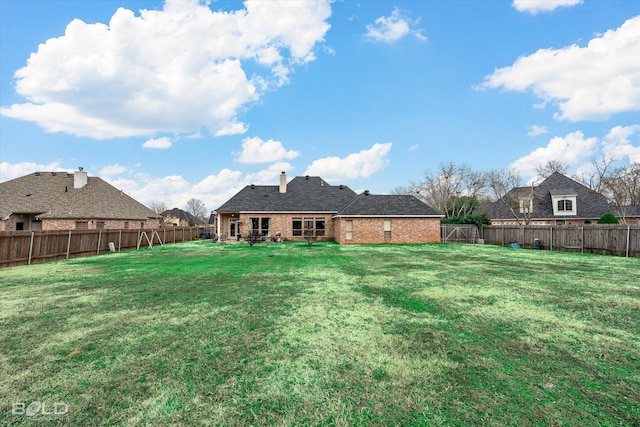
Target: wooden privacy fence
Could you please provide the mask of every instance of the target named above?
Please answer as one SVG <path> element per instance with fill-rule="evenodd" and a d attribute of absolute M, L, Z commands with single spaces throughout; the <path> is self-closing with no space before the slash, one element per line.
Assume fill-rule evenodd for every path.
<path fill-rule="evenodd" d="M 493 225 L 485 226 L 479 230 L 480 236 L 488 244 L 508 245 L 512 243 L 517 243 L 523 247 L 531 247 L 538 246 L 543 249 L 626 256 L 627 257 L 640 257 L 640 225 L 593 225 L 580 226 L 540 225 L 519 226 L 515 225 Z"/>
<path fill-rule="evenodd" d="M 0 232 L 0 267 L 15 266 L 88 255 L 133 248 L 148 247 L 157 244 L 177 243 L 193 240 L 205 234 L 205 227 L 197 227 L 179 227 L 152 229 L 108 230 L 73 230 Z"/>
<path fill-rule="evenodd" d="M 443 242 L 472 243 L 476 243 L 479 236 L 479 231 L 477 226 L 470 224 L 441 224 L 441 238 Z"/>

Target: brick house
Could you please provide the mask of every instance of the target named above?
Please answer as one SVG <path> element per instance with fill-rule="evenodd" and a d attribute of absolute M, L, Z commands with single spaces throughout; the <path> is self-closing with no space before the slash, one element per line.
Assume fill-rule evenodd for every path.
<path fill-rule="evenodd" d="M 89 176 L 80 168 L 72 174 L 65 172 L 37 172 L 5 182 L 0 183 L 0 231 L 42 230 L 97 229 L 125 229 L 158 228 L 161 223 L 161 217 L 148 208 L 101 179 Z"/>
<path fill-rule="evenodd" d="M 215 211 L 217 232 L 223 239 L 237 240 L 248 235 L 258 235 L 268 239 L 277 235 L 286 240 L 301 240 L 310 235 L 319 240 L 334 240 L 340 243 L 420 243 L 440 241 L 440 220 L 443 216 L 413 196 L 388 196 L 372 195 L 367 191 L 359 196 L 346 185 L 333 186 L 329 184 L 320 177 L 314 176 L 295 177 L 288 183 L 284 171 L 280 176 L 280 185 L 251 185 L 245 187 Z"/>
<path fill-rule="evenodd" d="M 190 213 L 178 208 L 174 208 L 172 209 L 163 211 L 160 215 L 162 216 L 163 220 L 163 224 L 166 226 L 189 226 L 191 223 L 195 225 L 205 225 L 205 222 L 201 219 L 195 216 Z"/>
<path fill-rule="evenodd" d="M 614 209 L 614 213 L 618 218 L 620 222 L 625 224 L 632 225 L 640 225 L 640 205 L 629 205 L 622 208 L 618 208 Z"/>
<path fill-rule="evenodd" d="M 475 210 L 474 214 L 486 213 L 494 225 L 508 224 L 557 225 L 572 225 L 595 224 L 602 215 L 611 211 L 606 197 L 556 171 L 537 186 L 519 187 L 512 189 L 498 201 L 482 206 Z"/>

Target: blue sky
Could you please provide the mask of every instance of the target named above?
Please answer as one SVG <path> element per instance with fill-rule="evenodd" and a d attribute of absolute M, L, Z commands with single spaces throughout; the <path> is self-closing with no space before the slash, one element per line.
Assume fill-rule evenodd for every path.
<path fill-rule="evenodd" d="M 0 0 L 0 182 L 37 171 L 85 169 L 91 176 L 99 176 L 144 203 L 165 202 L 167 206 L 184 208 L 189 197 L 200 198 L 212 211 L 247 183 L 277 185 L 279 175 L 319 175 L 331 183 L 382 194 L 419 179 L 445 162 L 466 163 L 476 170 L 516 167 L 525 179 L 533 177 L 535 166 L 552 159 L 565 161 L 575 171 L 587 169 L 592 157 L 607 156 L 625 162 L 640 162 L 640 1 L 538 0 L 490 1 L 422 0 L 332 1 L 316 0 L 252 1 Z"/>

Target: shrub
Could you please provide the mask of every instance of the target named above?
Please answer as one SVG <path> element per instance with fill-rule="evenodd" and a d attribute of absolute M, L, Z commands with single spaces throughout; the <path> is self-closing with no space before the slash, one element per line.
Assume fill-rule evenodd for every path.
<path fill-rule="evenodd" d="M 441 222 L 443 224 L 473 224 L 480 228 L 484 227 L 483 226 L 491 223 L 489 217 L 485 214 L 480 214 L 476 215 L 467 215 L 456 217 L 447 218 L 443 218 Z"/>
<path fill-rule="evenodd" d="M 597 223 L 600 224 L 618 224 L 619 222 L 616 216 L 611 213 L 606 213 L 601 216 Z"/>

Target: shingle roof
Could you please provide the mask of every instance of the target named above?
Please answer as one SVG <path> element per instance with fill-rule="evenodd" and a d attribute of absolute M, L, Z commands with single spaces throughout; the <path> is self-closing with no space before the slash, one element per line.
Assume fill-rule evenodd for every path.
<path fill-rule="evenodd" d="M 423 202 L 411 195 L 375 195 L 364 192 L 357 196 L 348 204 L 339 210 L 336 215 L 337 217 L 350 216 L 427 216 L 431 217 L 435 216 L 440 217 L 444 216 Z"/>
<path fill-rule="evenodd" d="M 182 221 L 186 222 L 193 221 L 197 225 L 203 225 L 205 224 L 203 220 L 199 218 L 194 216 L 190 213 L 178 208 L 174 208 L 172 209 L 163 211 L 160 215 L 165 218 L 176 218 Z"/>
<path fill-rule="evenodd" d="M 150 218 L 160 218 L 153 211 L 104 181 L 97 177 L 88 177 L 86 186 L 74 189 L 74 175 L 64 172 L 37 172 L 15 179 L 0 183 L 0 219 L 6 218 L 13 213 L 23 213 L 36 214 L 41 218 L 125 219 L 132 220 L 144 220 Z"/>
<path fill-rule="evenodd" d="M 635 217 L 640 217 L 640 205 L 628 205 L 624 207 L 624 216 L 628 218 Z M 622 209 L 614 207 L 612 207 L 612 212 L 614 213 L 618 216 L 622 216 L 621 213 L 622 213 Z"/>
<path fill-rule="evenodd" d="M 267 185 L 249 185 L 244 188 L 216 210 L 219 213 L 250 212 L 335 212 L 355 197 L 356 193 L 348 187 L 343 185 L 337 186 L 330 185 L 321 178 L 316 176 L 309 177 L 295 177 L 289 182 L 285 193 L 279 193 L 279 186 Z"/>
<path fill-rule="evenodd" d="M 562 174 L 555 172 L 537 186 L 533 186 L 533 209 L 531 219 L 565 219 L 569 218 L 584 219 L 599 219 L 604 213 L 611 212 L 606 198 L 602 195 L 571 179 Z M 576 195 L 576 216 L 554 216 L 552 200 L 552 195 Z M 513 215 L 503 202 L 497 201 L 488 206 L 479 207 L 474 213 L 485 213 L 492 219 L 513 219 Z M 529 197 L 532 187 L 517 187 L 508 192 L 504 197 L 505 200 L 516 200 Z"/>

